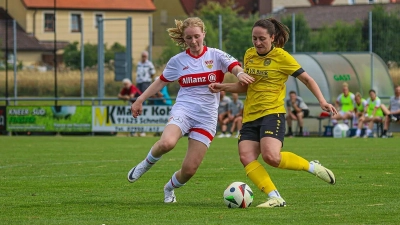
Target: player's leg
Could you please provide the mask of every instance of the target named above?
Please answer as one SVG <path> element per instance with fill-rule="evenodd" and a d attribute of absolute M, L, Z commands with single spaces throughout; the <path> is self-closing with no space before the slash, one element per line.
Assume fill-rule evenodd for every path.
<path fill-rule="evenodd" d="M 286 204 L 279 194 L 267 171 L 265 169 L 257 160 L 257 159 L 260 154 L 260 126 L 262 118 L 257 120 L 243 124 L 243 126 L 240 132 L 239 143 L 238 142 L 239 150 L 240 160 L 244 167 L 247 175 L 250 180 L 263 192 L 268 195 L 269 198 L 265 207 L 274 207 L 285 206 Z M 278 198 L 279 195 L 279 203 L 275 202 L 269 202 L 270 200 Z"/>
<path fill-rule="evenodd" d="M 299 156 L 291 152 L 281 152 L 281 147 L 284 139 L 283 134 L 281 131 L 280 123 L 277 123 L 277 121 L 281 121 L 285 118 L 280 114 L 275 114 L 264 117 L 264 120 L 260 135 L 262 138 L 260 143 L 261 149 L 261 154 L 265 162 L 273 167 L 277 167 L 283 169 L 296 170 L 300 170 L 307 171 L 315 175 L 328 183 L 335 184 L 335 178 L 332 172 L 314 161 L 310 162 Z M 271 130 L 271 126 L 277 128 L 276 132 L 270 133 L 264 131 Z"/>
<path fill-rule="evenodd" d="M 367 117 L 362 116 L 358 119 L 358 123 L 356 133 L 353 137 L 354 138 L 359 138 L 361 136 L 361 132 L 364 125 L 365 119 Z"/>
<path fill-rule="evenodd" d="M 185 157 L 182 164 L 181 169 L 174 173 L 170 180 L 166 184 L 164 187 L 164 196 L 165 194 L 164 202 L 169 203 L 176 202 L 176 197 L 173 189 L 181 187 L 188 181 L 193 177 L 200 165 L 204 157 L 211 142 L 212 138 L 215 134 L 215 131 L 210 131 L 199 128 L 194 130 L 189 133 L 189 138 L 188 149 Z"/>
<path fill-rule="evenodd" d="M 129 171 L 127 177 L 128 181 L 133 183 L 137 180 L 155 164 L 160 159 L 162 155 L 168 152 L 173 149 L 178 141 L 182 135 L 182 131 L 180 127 L 174 124 L 168 124 L 165 128 L 162 134 L 160 139 L 153 145 L 145 159 L 138 164 Z"/>
<path fill-rule="evenodd" d="M 303 134 L 303 122 L 304 114 L 302 110 L 301 112 L 297 112 L 296 117 L 297 115 L 297 121 L 299 125 L 299 134 L 297 135 L 302 136 Z"/>
<path fill-rule="evenodd" d="M 366 117 L 364 121 L 366 124 L 367 122 L 367 128 L 365 133 L 364 138 L 366 138 L 370 136 L 371 136 L 373 127 L 374 125 L 374 118 L 372 117 Z"/>

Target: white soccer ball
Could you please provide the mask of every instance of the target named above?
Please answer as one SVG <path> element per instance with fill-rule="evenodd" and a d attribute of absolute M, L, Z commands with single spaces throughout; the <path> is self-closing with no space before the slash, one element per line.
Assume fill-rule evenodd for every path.
<path fill-rule="evenodd" d="M 254 196 L 253 192 L 249 186 L 245 183 L 241 182 L 232 182 L 226 189 L 223 194 L 224 202 L 227 206 L 229 208 L 246 208 L 250 206 L 253 201 Z"/>

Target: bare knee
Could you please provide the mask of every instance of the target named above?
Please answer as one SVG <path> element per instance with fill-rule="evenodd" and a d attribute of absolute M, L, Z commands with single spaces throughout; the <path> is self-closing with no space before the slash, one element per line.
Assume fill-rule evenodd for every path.
<path fill-rule="evenodd" d="M 271 153 L 267 153 L 267 154 L 262 155 L 263 160 L 269 165 L 274 167 L 278 167 L 281 161 L 281 157 L 280 153 L 276 154 Z"/>
<path fill-rule="evenodd" d="M 168 152 L 174 148 L 176 144 L 176 142 L 172 140 L 162 139 L 160 139 L 157 143 L 159 150 L 163 152 L 163 153 L 167 153 Z"/>

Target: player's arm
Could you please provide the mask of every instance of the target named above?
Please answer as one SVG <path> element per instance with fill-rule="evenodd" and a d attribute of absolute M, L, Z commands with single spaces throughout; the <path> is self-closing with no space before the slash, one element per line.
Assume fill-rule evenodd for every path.
<path fill-rule="evenodd" d="M 300 81 L 306 85 L 308 89 L 312 92 L 319 102 L 322 109 L 326 111 L 331 112 L 334 114 L 337 114 L 337 112 L 335 108 L 325 100 L 319 87 L 315 81 L 311 76 L 309 76 L 307 72 L 303 72 L 298 76 L 297 77 Z"/>
<path fill-rule="evenodd" d="M 166 84 L 167 86 L 167 82 L 162 81 L 161 79 L 157 79 L 142 93 L 143 94 L 139 96 L 136 101 L 140 103 L 143 103 L 144 101 L 152 96 L 155 96 Z"/>
<path fill-rule="evenodd" d="M 118 94 L 118 98 L 124 100 L 129 100 L 130 99 L 128 95 L 122 95 L 122 91 Z"/>
<path fill-rule="evenodd" d="M 209 86 L 209 90 L 214 93 L 219 93 L 217 92 L 224 91 L 234 93 L 243 93 L 247 92 L 247 85 L 243 85 L 239 82 L 235 82 L 237 83 L 223 83 L 225 84 L 217 83 L 211 83 Z"/>

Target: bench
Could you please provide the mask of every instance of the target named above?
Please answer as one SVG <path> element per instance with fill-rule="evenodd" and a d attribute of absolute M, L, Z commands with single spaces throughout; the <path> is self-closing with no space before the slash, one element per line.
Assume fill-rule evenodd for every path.
<path fill-rule="evenodd" d="M 318 134 L 319 136 L 323 136 L 322 127 L 322 120 L 328 119 L 328 124 L 330 124 L 331 120 L 330 116 L 326 117 L 323 117 L 310 115 L 308 116 L 303 118 L 303 120 L 310 119 L 314 119 L 318 120 L 319 124 L 318 125 Z M 298 121 L 296 127 L 296 132 L 298 132 L 299 128 Z"/>

